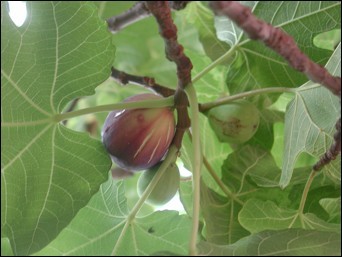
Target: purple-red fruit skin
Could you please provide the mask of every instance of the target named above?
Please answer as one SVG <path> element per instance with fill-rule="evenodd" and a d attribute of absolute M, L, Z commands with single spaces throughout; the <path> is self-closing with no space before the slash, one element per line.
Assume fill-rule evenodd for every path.
<path fill-rule="evenodd" d="M 153 166 L 161 160 L 167 151 L 173 138 L 175 127 L 174 115 L 170 108 L 165 108 L 131 109 L 111 112 L 107 117 L 102 130 L 102 142 L 116 164 L 123 168 L 135 171 L 148 169 Z M 141 94 L 127 98 L 125 102 L 144 100 L 161 99 L 161 96 L 153 94 Z"/>

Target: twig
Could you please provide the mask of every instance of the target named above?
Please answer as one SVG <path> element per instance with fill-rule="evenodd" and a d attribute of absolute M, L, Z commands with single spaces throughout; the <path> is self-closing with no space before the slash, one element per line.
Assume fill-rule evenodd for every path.
<path fill-rule="evenodd" d="M 133 23 L 140 20 L 150 16 L 150 12 L 149 11 L 142 2 L 138 2 L 125 12 L 116 16 L 114 16 L 108 19 L 107 20 L 108 27 L 112 33 L 115 33 Z"/>
<path fill-rule="evenodd" d="M 280 28 L 276 28 L 269 24 L 255 17 L 249 8 L 244 6 L 237 2 L 231 1 L 215 1 L 210 2 L 210 6 L 216 15 L 224 15 L 234 21 L 238 26 L 242 28 L 251 39 L 263 41 L 265 45 L 272 49 L 287 60 L 290 65 L 295 69 L 303 73 L 311 80 L 324 86 L 341 99 L 341 77 L 337 77 L 333 76 L 323 67 L 309 59 L 305 54 L 301 52 L 292 37 L 285 33 Z M 336 158 L 341 151 L 341 117 L 336 124 L 337 131 L 334 136 L 335 141 L 328 151 L 323 155 L 314 167 L 314 170 L 320 170 L 323 166 L 327 164 L 332 160 Z"/>
<path fill-rule="evenodd" d="M 335 160 L 338 155 L 341 151 L 341 117 L 337 122 L 335 126 L 337 130 L 334 135 L 334 142 L 330 148 L 320 159 L 314 166 L 313 169 L 316 171 L 318 171 L 322 169 L 322 168 L 333 160 Z"/>
<path fill-rule="evenodd" d="M 177 127 L 173 142 L 180 150 L 183 136 L 185 132 L 190 126 L 190 121 L 187 110 L 188 102 L 184 89 L 187 85 L 191 83 L 191 74 L 192 64 L 189 58 L 184 53 L 183 46 L 178 43 L 177 38 L 177 28 L 173 22 L 171 15 L 171 11 L 167 1 L 146 1 L 145 4 L 157 21 L 159 25 L 159 32 L 165 42 L 165 47 L 166 57 L 171 61 L 175 62 L 177 67 L 178 85 L 175 94 L 175 104 L 178 115 Z"/>
<path fill-rule="evenodd" d="M 119 83 L 123 85 L 125 85 L 129 83 L 145 87 L 146 88 L 151 89 L 157 93 L 165 97 L 167 97 L 175 94 L 175 90 L 168 88 L 157 83 L 156 83 L 154 78 L 144 76 L 140 76 L 132 75 L 116 69 L 116 68 L 112 67 L 112 71 L 111 76 L 114 79 Z"/>
<path fill-rule="evenodd" d="M 252 39 L 256 40 L 260 40 L 280 55 L 286 59 L 293 68 L 305 74 L 311 80 L 323 85 L 333 92 L 337 96 L 341 97 L 341 78 L 332 76 L 327 70 L 311 60 L 304 54 L 300 50 L 291 36 L 282 31 L 280 28 L 276 28 L 269 24 L 255 17 L 249 8 L 244 6 L 237 2 L 231 1 L 215 1 L 210 2 L 210 6 L 217 15 L 225 15 L 235 22 L 238 26 L 242 28 L 247 35 Z"/>
<path fill-rule="evenodd" d="M 165 1 L 158 1 L 154 2 L 146 1 L 146 5 L 157 21 L 159 26 L 159 34 L 164 38 L 166 56 L 169 60 L 175 62 L 177 69 L 178 85 L 175 94 L 175 105 L 177 110 L 178 118 L 176 132 L 172 144 L 180 149 L 183 137 L 185 132 L 190 126 L 190 121 L 187 109 L 188 104 L 190 99 L 190 108 L 192 115 L 194 143 L 193 144 L 194 157 L 192 161 L 193 173 L 193 211 L 191 236 L 189 244 L 189 254 L 195 256 L 197 255 L 197 250 L 196 245 L 199 226 L 200 198 L 200 171 L 202 162 L 201 158 L 200 141 L 198 109 L 198 105 L 196 93 L 191 83 L 191 74 L 192 64 L 189 58 L 184 53 L 183 46 L 178 43 L 177 38 L 177 28 L 173 22 L 171 15 L 171 11 L 167 2 Z"/>
<path fill-rule="evenodd" d="M 107 20 L 108 27 L 112 33 L 116 33 L 122 29 L 130 25 L 131 24 L 141 20 L 151 15 L 150 11 L 148 10 L 143 2 L 138 2 L 125 12 L 121 14 L 112 17 L 108 19 Z M 170 7 L 175 10 L 180 10 L 185 8 L 186 6 L 190 1 L 169 1 Z"/>

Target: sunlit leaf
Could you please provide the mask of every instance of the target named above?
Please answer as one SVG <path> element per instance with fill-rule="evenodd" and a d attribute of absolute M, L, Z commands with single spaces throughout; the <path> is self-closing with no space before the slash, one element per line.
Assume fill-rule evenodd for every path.
<path fill-rule="evenodd" d="M 283 188 L 289 183 L 295 163 L 301 153 L 305 152 L 318 158 L 324 154 L 330 147 L 333 141 L 333 135 L 335 132 L 335 124 L 340 114 L 340 105 L 338 97 L 333 95 L 329 90 L 322 86 L 312 82 L 308 82 L 297 90 L 294 100 L 289 103 L 285 117 L 285 148 L 283 156 L 282 175 L 280 184 Z M 340 44 L 329 61 L 326 67 L 333 75 L 340 76 L 341 72 L 341 64 L 340 60 L 341 52 Z M 339 183 L 341 179 L 340 169 L 341 165 L 340 158 L 337 159 L 325 167 L 324 172 L 334 180 Z"/>
<path fill-rule="evenodd" d="M 122 181 L 114 181 L 110 179 L 106 183 L 102 185 L 99 192 L 94 196 L 86 207 L 82 209 L 66 229 L 64 229 L 56 239 L 48 246 L 38 253 L 38 255 L 109 255 L 121 256 L 124 255 L 136 256 L 149 255 L 159 251 L 168 251 L 178 254 L 187 254 L 187 241 L 190 231 L 190 220 L 184 215 L 180 215 L 175 211 L 159 211 L 147 216 L 129 221 L 130 217 L 125 196 L 124 186 Z"/>

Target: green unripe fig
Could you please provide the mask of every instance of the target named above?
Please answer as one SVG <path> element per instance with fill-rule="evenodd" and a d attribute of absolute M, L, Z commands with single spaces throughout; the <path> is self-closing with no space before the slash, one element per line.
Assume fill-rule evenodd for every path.
<path fill-rule="evenodd" d="M 177 192 L 179 188 L 180 180 L 180 175 L 179 170 L 176 164 L 171 164 L 163 174 L 157 184 L 154 188 L 149 196 L 146 200 L 147 203 L 154 205 L 161 205 L 165 204 L 173 198 Z M 161 164 L 161 162 L 156 165 L 150 169 L 143 172 L 138 180 L 138 193 L 140 197 L 144 192 L 157 172 Z"/>
<path fill-rule="evenodd" d="M 148 169 L 152 167 L 162 159 L 167 151 L 173 138 L 175 129 L 175 124 L 173 112 L 170 108 L 152 108 L 130 109 L 110 112 L 107 117 L 102 130 L 102 141 L 106 149 L 115 163 L 122 168 L 127 170 L 136 171 Z M 126 99 L 125 102 L 144 100 L 161 99 L 161 96 L 154 94 L 139 94 Z"/>
<path fill-rule="evenodd" d="M 207 114 L 211 128 L 212 128 L 220 141 L 235 144 L 241 144 L 251 139 L 256 132 L 258 128 L 260 119 L 258 110 L 253 103 L 249 102 L 245 100 L 239 100 L 228 104 L 218 106 L 213 108 L 209 110 L 208 114 Z"/>

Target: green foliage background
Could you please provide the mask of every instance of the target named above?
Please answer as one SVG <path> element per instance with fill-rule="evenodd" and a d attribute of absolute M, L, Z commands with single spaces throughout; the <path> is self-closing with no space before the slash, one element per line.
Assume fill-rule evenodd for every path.
<path fill-rule="evenodd" d="M 55 114 L 61 113 L 75 97 L 82 97 L 75 109 L 118 102 L 131 95 L 148 91 L 135 85 L 121 86 L 109 79 L 111 66 L 136 75 L 155 77 L 157 83 L 176 89 L 177 81 L 175 65 L 165 58 L 163 41 L 158 34 L 158 27 L 151 16 L 112 35 L 107 30 L 105 19 L 128 9 L 133 2 L 27 2 L 28 18 L 22 27 L 16 27 L 8 16 L 7 3 L 1 2 L 1 249 L 2 255 L 148 255 L 165 252 L 183 255 L 187 254 L 191 225 L 192 195 L 191 182 L 182 180 L 179 193 L 186 212 L 180 215 L 177 211 L 156 211 L 146 204 L 133 222 L 127 225 L 130 212 L 138 197 L 136 191 L 137 174 L 125 180 L 113 180 L 109 171 L 112 165 L 100 141 L 100 130 L 107 113 L 98 113 L 70 119 L 66 127 L 54 120 Z M 185 9 L 172 14 L 178 29 L 178 38 L 194 66 L 192 73 L 199 103 L 211 102 L 220 97 L 267 87 L 295 88 L 295 94 L 284 93 L 264 94 L 250 98 L 257 106 L 261 115 L 261 123 L 257 134 L 242 146 L 234 147 L 218 141 L 204 114 L 200 114 L 201 141 L 203 154 L 210 165 L 202 167 L 201 200 L 201 231 L 198 239 L 200 255 L 340 255 L 340 217 L 341 209 L 340 186 L 340 157 L 327 166 L 315 179 L 310 189 L 303 214 L 298 211 L 303 190 L 312 166 L 331 145 L 335 122 L 340 115 L 340 101 L 327 90 L 290 68 L 284 60 L 258 42 L 249 40 L 236 25 L 226 18 L 214 16 L 204 2 L 192 2 Z M 340 29 L 341 23 L 340 2 L 309 2 L 245 2 L 257 16 L 292 35 L 302 51 L 336 76 L 340 76 Z M 192 146 L 187 134 L 183 141 L 180 158 L 187 168 L 191 170 Z M 227 190 L 223 191 L 210 174 L 209 169 L 220 179 Z M 213 69 L 206 73 L 200 73 L 211 65 Z"/>

